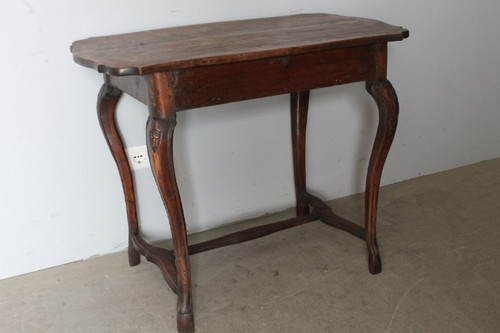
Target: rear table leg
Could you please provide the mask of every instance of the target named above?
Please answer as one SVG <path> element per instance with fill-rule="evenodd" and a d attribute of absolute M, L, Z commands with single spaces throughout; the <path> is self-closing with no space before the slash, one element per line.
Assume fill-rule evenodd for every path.
<path fill-rule="evenodd" d="M 369 255 L 369 269 L 370 273 L 375 274 L 381 272 L 381 261 L 376 238 L 376 227 L 377 209 L 380 181 L 383 168 L 386 159 L 395 134 L 398 119 L 399 107 L 396 93 L 389 80 L 381 80 L 366 81 L 366 88 L 377 104 L 379 113 L 379 123 L 371 155 L 367 175 L 365 191 L 365 225 L 366 233 L 365 237 L 367 244 Z"/>
<path fill-rule="evenodd" d="M 309 98 L 310 92 L 306 91 L 297 93 L 293 93 L 290 95 L 291 117 L 292 151 L 296 199 L 296 210 L 297 216 L 304 216 L 309 214 L 309 207 L 304 198 L 306 191 L 306 130 Z"/>
<path fill-rule="evenodd" d="M 139 233 L 134 185 L 131 170 L 126 155 L 121 137 L 116 124 L 115 114 L 116 106 L 122 94 L 119 89 L 109 84 L 104 83 L 100 91 L 98 97 L 97 108 L 99 121 L 104 135 L 117 165 L 122 183 L 126 204 L 128 223 L 129 239 L 128 250 L 129 262 L 132 267 L 140 263 L 140 256 L 132 241 L 133 236 Z"/>

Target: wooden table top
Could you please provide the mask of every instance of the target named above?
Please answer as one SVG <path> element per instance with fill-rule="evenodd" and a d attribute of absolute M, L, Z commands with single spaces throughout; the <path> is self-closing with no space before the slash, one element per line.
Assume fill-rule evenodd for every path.
<path fill-rule="evenodd" d="M 356 46 L 401 40 L 409 36 L 408 30 L 375 20 L 326 14 L 302 14 L 289 16 L 211 23 L 177 27 L 86 39 L 74 42 L 71 47 L 75 62 L 82 65 L 110 75 L 141 75 L 177 69 L 285 56 L 337 48 Z"/>

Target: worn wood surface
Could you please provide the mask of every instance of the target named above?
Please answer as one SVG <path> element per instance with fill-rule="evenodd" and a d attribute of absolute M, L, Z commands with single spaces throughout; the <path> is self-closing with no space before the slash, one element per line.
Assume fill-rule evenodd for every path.
<path fill-rule="evenodd" d="M 97 105 L 98 117 L 101 128 L 117 165 L 122 183 L 126 203 L 129 237 L 128 253 L 130 266 L 134 266 L 140 264 L 140 256 L 133 243 L 133 236 L 139 233 L 138 217 L 135 196 L 135 191 L 132 173 L 126 155 L 124 145 L 119 132 L 116 121 L 116 106 L 122 95 L 122 91 L 117 88 L 106 83 L 104 83 L 99 93 Z"/>
<path fill-rule="evenodd" d="M 291 92 L 304 91 L 325 87 L 366 80 L 371 77 L 374 65 L 373 47 L 369 45 L 359 46 L 272 58 L 183 69 L 179 69 L 173 72 L 175 78 L 171 83 L 175 93 L 174 105 L 177 111 L 238 101 L 283 94 Z"/>
<path fill-rule="evenodd" d="M 284 94 L 294 91 L 306 91 L 319 88 L 367 80 L 374 76 L 374 71 L 378 71 L 385 76 L 385 67 L 378 66 L 377 51 L 373 45 L 363 45 L 274 58 L 268 58 L 248 61 L 180 69 L 166 72 L 170 78 L 166 84 L 172 89 L 171 102 L 174 111 L 179 111 L 275 95 Z M 154 102 L 154 97 L 148 92 L 154 89 L 154 79 L 159 73 L 142 75 L 116 76 L 106 75 L 109 82 L 131 96 L 148 105 Z"/>
<path fill-rule="evenodd" d="M 398 121 L 399 109 L 399 102 L 395 91 L 391 83 L 387 80 L 374 80 L 366 82 L 366 89 L 376 102 L 379 113 L 379 122 L 371 154 L 367 173 L 365 189 L 365 223 L 366 239 L 369 255 L 369 271 L 374 274 L 381 272 L 382 266 L 376 238 L 376 229 L 377 209 L 380 181 L 384 165 L 394 138 Z"/>
<path fill-rule="evenodd" d="M 307 90 L 295 93 L 296 92 L 290 93 L 290 111 L 291 127 L 292 151 L 294 152 L 292 155 L 293 162 L 294 180 L 296 200 L 296 215 L 299 217 L 309 214 L 309 204 L 303 199 L 307 189 L 306 186 L 306 132 L 308 111 L 310 91 Z"/>
<path fill-rule="evenodd" d="M 189 260 L 191 254 L 246 241 L 319 219 L 328 225 L 341 229 L 365 241 L 368 249 L 368 269 L 373 274 L 381 272 L 381 261 L 376 236 L 378 192 L 383 167 L 395 133 L 399 108 L 396 93 L 387 78 L 387 43 L 408 37 L 407 30 L 374 20 L 323 14 L 308 14 L 293 16 L 206 24 L 87 39 L 73 43 L 72 50 L 75 61 L 105 73 L 105 81 L 98 98 L 98 114 L 102 129 L 119 169 L 126 201 L 129 226 L 129 258 L 131 266 L 139 264 L 141 254 L 159 267 L 172 290 L 177 293 L 177 320 L 179 332 L 194 333 L 194 320 L 192 306 L 191 270 Z M 292 147 L 297 217 L 253 228 L 189 246 L 182 203 L 175 175 L 173 155 L 173 141 L 177 111 L 285 93 L 290 93 Z M 336 215 L 322 200 L 308 192 L 306 181 L 306 131 L 309 96 L 309 91 L 316 88 L 342 84 L 366 80 L 366 88 L 377 104 L 379 113 L 379 123 L 367 173 L 365 193 L 365 223 L 364 227 Z M 174 248 L 167 250 L 150 245 L 141 237 L 137 217 L 133 177 L 125 155 L 123 142 L 117 127 L 115 109 L 122 93 L 127 93 L 148 106 L 149 114 L 146 130 L 148 150 L 152 170 L 168 214 Z"/>
<path fill-rule="evenodd" d="M 72 48 L 74 59 L 77 63 L 111 75 L 141 75 L 161 71 L 275 57 L 339 48 L 401 40 L 409 35 L 407 30 L 375 20 L 326 14 L 303 14 L 290 16 L 212 23 L 169 28 L 87 39 L 74 42 Z"/>

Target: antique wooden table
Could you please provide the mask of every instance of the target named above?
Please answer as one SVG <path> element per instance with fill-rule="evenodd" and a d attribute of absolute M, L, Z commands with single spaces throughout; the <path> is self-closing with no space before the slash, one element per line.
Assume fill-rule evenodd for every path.
<path fill-rule="evenodd" d="M 381 271 L 381 262 L 375 232 L 379 186 L 382 170 L 396 129 L 398 114 L 398 103 L 396 93 L 386 77 L 387 61 L 387 43 L 408 37 L 408 31 L 379 21 L 325 14 L 305 14 L 300 15 L 194 25 L 87 39 L 74 42 L 71 49 L 76 62 L 104 73 L 104 82 L 98 97 L 98 116 L 103 131 L 119 170 L 126 201 L 129 231 L 129 260 L 131 266 L 139 264 L 141 254 L 159 267 L 171 289 L 177 294 L 177 324 L 179 332 L 194 332 L 189 256 L 204 251 L 261 237 L 280 230 L 317 220 L 345 231 L 365 241 L 368 249 L 368 265 L 370 273 L 375 274 Z M 177 112 L 190 109 L 274 95 L 291 94 L 291 125 L 296 203 L 296 217 L 264 226 L 256 227 L 197 244 L 189 245 L 181 200 L 175 177 L 172 145 Z M 333 213 L 326 203 L 306 191 L 305 145 L 309 90 L 317 88 L 337 85 L 366 80 L 366 89 L 376 102 L 379 112 L 379 123 L 368 167 L 365 195 L 365 226 L 361 227 Z M 115 107 L 123 91 L 149 106 L 149 115 L 146 130 L 149 157 L 157 184 L 168 214 L 174 247 L 172 251 L 150 245 L 140 236 L 132 176 L 115 118 Z"/>

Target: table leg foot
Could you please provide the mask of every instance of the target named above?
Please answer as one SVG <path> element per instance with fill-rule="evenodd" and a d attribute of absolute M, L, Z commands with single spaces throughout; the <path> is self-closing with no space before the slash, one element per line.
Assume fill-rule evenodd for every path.
<path fill-rule="evenodd" d="M 365 191 L 365 227 L 366 233 L 365 237 L 369 254 L 369 269 L 370 273 L 375 274 L 381 272 L 381 261 L 376 238 L 376 229 L 377 209 L 380 181 L 383 168 L 385 162 L 396 131 L 399 109 L 398 101 L 396 93 L 389 80 L 374 80 L 366 82 L 366 89 L 376 102 L 379 113 L 379 123 L 370 159 L 367 175 Z"/>
<path fill-rule="evenodd" d="M 377 250 L 375 250 L 369 251 L 368 263 L 369 267 L 369 272 L 372 274 L 377 274 L 381 272 L 382 270 L 382 265 L 380 256 L 378 252 L 378 247 Z"/>
<path fill-rule="evenodd" d="M 140 254 L 135 247 L 135 246 L 131 237 L 132 236 L 129 236 L 128 253 L 129 264 L 131 267 L 139 265 L 141 260 L 140 258 Z"/>
<path fill-rule="evenodd" d="M 189 313 L 178 313 L 177 318 L 177 328 L 179 333 L 192 333 L 196 330 L 194 328 L 194 324 L 193 313 L 191 312 Z"/>

